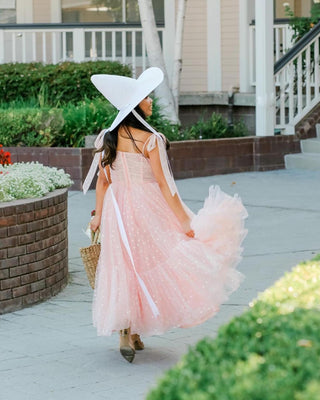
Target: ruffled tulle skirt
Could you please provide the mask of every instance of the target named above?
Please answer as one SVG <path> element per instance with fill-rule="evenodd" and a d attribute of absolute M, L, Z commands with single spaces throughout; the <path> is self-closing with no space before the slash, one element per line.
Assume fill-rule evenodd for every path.
<path fill-rule="evenodd" d="M 147 183 L 128 188 L 118 184 L 112 184 L 114 194 L 117 200 L 137 271 L 144 282 L 159 311 L 159 315 L 155 317 L 133 270 L 132 265 L 122 241 L 112 200 L 110 190 L 106 193 L 104 201 L 101 230 L 101 253 L 97 269 L 93 303 L 93 322 L 99 335 L 107 335 L 124 328 L 131 327 L 131 332 L 146 335 L 160 334 L 174 327 L 190 327 L 201 323 L 217 313 L 221 304 L 238 288 L 244 277 L 236 268 L 241 259 L 241 244 L 246 234 L 244 223 L 247 213 L 240 200 L 237 196 L 232 197 L 222 192 L 218 186 L 210 187 L 209 194 L 202 209 L 193 217 L 192 226 L 195 232 L 195 238 L 189 238 L 182 232 L 179 222 L 165 201 L 157 183 Z"/>

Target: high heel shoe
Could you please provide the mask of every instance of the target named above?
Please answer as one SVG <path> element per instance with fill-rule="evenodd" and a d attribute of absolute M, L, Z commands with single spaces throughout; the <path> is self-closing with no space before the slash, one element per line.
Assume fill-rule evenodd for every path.
<path fill-rule="evenodd" d="M 120 330 L 120 352 L 123 357 L 130 363 L 132 363 L 134 359 L 135 355 L 135 349 L 131 347 L 129 342 L 130 334 L 130 328 L 126 329 Z"/>
<path fill-rule="evenodd" d="M 139 334 L 134 334 L 132 335 L 131 336 L 131 340 L 135 350 L 143 350 L 144 348 L 144 344 L 141 339 Z"/>

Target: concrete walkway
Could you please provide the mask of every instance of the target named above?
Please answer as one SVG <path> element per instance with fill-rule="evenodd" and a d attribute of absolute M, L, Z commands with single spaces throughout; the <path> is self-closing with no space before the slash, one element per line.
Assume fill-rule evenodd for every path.
<path fill-rule="evenodd" d="M 129 400 L 141 400 L 165 370 L 175 364 L 190 346 L 206 335 L 214 337 L 219 327 L 233 316 L 241 314 L 250 301 L 297 263 L 310 258 L 320 251 L 319 231 L 320 211 L 320 172 L 308 171 L 281 170 L 269 172 L 235 174 L 177 181 L 183 199 L 195 211 L 200 208 L 210 184 L 219 184 L 228 194 L 239 192 L 249 212 L 247 223 L 249 233 L 245 241 L 244 258 L 239 268 L 247 277 L 242 285 L 222 307 L 218 315 L 200 326 L 186 330 L 180 329 L 171 331 L 162 336 L 145 339 L 146 350 L 137 354 L 134 363 L 129 365 L 118 353 L 118 336 L 98 337 L 91 323 L 91 309 L 92 291 L 87 282 L 78 251 L 79 247 L 89 244 L 82 231 L 88 221 L 90 212 L 94 207 L 94 193 L 90 192 L 85 197 L 79 192 L 69 192 L 69 233 L 70 283 L 64 291 L 47 302 L 16 312 L 0 316 L 0 359 L 1 399 L 8 400 Z"/>

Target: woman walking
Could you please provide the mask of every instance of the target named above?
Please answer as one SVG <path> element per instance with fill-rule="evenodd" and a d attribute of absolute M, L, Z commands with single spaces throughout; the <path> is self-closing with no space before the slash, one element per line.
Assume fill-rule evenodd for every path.
<path fill-rule="evenodd" d="M 216 187 L 211 187 L 203 208 L 195 215 L 188 209 L 179 196 L 171 173 L 166 153 L 169 144 L 165 137 L 154 130 L 144 119 L 152 114 L 152 100 L 148 95 L 162 82 L 163 74 L 159 68 L 149 68 L 137 79 L 108 75 L 95 75 L 91 78 L 94 85 L 119 111 L 110 128 L 101 132 L 95 143 L 97 150 L 94 160 L 84 185 L 84 192 L 88 190 L 98 164 L 99 172 L 96 188 L 96 214 L 91 223 L 91 230 L 101 229 L 101 251 L 96 274 L 93 308 L 93 322 L 99 335 L 110 335 L 116 331 L 120 332 L 120 352 L 127 361 L 132 362 L 136 351 L 144 347 L 139 335 L 146 336 L 160 334 L 174 327 L 186 328 L 202 323 L 217 313 L 220 306 L 239 285 L 244 277 L 235 268 L 241 258 L 241 243 L 246 233 L 244 223 L 247 213 L 239 198 L 229 196 Z"/>

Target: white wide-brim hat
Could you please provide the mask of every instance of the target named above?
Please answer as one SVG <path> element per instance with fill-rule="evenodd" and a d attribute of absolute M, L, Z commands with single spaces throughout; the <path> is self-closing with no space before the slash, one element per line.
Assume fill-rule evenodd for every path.
<path fill-rule="evenodd" d="M 122 76 L 114 75 L 100 74 L 91 76 L 91 81 L 107 100 L 117 108 L 119 112 L 109 129 L 110 131 L 116 128 L 130 112 L 162 82 L 164 76 L 162 70 L 156 67 L 151 67 L 146 70 L 136 79 Z"/>

